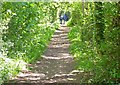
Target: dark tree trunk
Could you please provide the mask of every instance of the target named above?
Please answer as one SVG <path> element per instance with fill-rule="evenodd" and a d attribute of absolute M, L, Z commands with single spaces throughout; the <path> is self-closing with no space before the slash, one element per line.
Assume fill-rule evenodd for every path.
<path fill-rule="evenodd" d="M 96 40 L 97 44 L 100 44 L 104 39 L 104 33 L 103 33 L 105 25 L 104 27 L 104 20 L 103 9 L 102 4 L 103 6 L 102 2 L 95 2 L 95 7 L 96 13 L 95 14 L 96 28 Z"/>

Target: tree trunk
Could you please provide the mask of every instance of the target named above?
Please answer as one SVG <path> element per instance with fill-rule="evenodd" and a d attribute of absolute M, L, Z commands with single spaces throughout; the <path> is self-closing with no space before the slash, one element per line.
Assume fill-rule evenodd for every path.
<path fill-rule="evenodd" d="M 103 33 L 105 25 L 104 27 L 104 20 L 103 9 L 102 4 L 103 6 L 102 2 L 95 2 L 95 8 L 96 12 L 95 16 L 96 26 L 96 40 L 97 44 L 99 44 L 103 41 L 104 37 L 104 33 Z"/>

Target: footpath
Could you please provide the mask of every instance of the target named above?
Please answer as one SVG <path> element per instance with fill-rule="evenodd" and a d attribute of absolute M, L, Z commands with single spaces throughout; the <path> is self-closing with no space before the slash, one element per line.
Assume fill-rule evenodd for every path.
<path fill-rule="evenodd" d="M 70 85 L 70 83 L 77 83 L 81 80 L 85 73 L 84 72 L 80 72 L 76 70 L 74 70 L 75 64 L 75 62 L 73 58 L 70 54 L 69 51 L 69 47 L 70 43 L 67 36 L 69 31 L 71 31 L 65 26 L 61 26 L 58 30 L 57 29 L 52 37 L 50 44 L 49 44 L 47 49 L 43 55 L 42 54 L 42 59 L 37 61 L 36 63 L 29 66 L 31 69 L 30 71 L 24 71 L 19 74 L 16 78 L 10 80 L 10 83 L 16 83 L 16 84 L 17 85 L 17 83 L 22 83 L 21 85 L 26 85 L 28 83 L 38 83 L 38 84 L 41 83 L 45 84 L 46 83 L 66 83 L 68 85 L 67 82 Z M 43 84 L 40 84 L 41 85 Z"/>

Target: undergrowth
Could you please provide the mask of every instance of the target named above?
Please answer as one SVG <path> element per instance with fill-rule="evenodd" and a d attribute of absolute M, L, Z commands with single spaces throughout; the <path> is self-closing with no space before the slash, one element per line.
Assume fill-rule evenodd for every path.
<path fill-rule="evenodd" d="M 83 5 L 79 3 L 73 3 L 72 8 L 74 9 L 71 11 L 72 15 L 70 21 L 68 21 L 67 25 L 69 26 L 71 30 L 69 34 L 69 38 L 71 43 L 70 49 L 73 56 L 74 56 L 77 63 L 76 65 L 77 69 L 82 70 L 87 72 L 91 72 L 92 74 L 91 78 L 87 80 L 87 82 L 100 83 L 104 82 L 107 83 L 116 83 L 120 82 L 120 68 L 119 59 L 120 61 L 119 54 L 119 40 L 120 26 L 118 17 L 120 17 L 119 14 L 119 7 L 118 9 L 120 3 L 111 3 L 107 2 L 105 3 L 98 2 L 94 3 L 87 3 L 83 4 L 87 7 L 84 10 L 84 16 L 83 13 L 82 8 L 79 8 Z M 80 17 L 75 18 L 77 14 Z M 108 9 L 111 8 L 111 10 Z"/>

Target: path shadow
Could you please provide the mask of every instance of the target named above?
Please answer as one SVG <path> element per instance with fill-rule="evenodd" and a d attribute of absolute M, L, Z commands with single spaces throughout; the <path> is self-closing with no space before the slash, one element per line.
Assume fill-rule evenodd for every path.
<path fill-rule="evenodd" d="M 31 64 L 27 65 L 32 69 L 29 71 L 24 71 L 20 73 L 17 77 L 11 80 L 11 81 L 16 82 L 26 82 L 24 83 L 28 82 L 30 83 L 39 82 L 48 83 L 61 82 L 61 83 L 65 82 L 70 83 L 68 82 L 74 83 L 72 82 L 76 83 L 80 83 L 83 77 L 86 76 L 87 79 L 88 77 L 88 73 L 86 73 L 83 71 L 81 71 L 75 70 L 75 62 L 72 56 L 70 55 L 69 50 L 69 45 L 70 45 L 67 34 L 68 34 L 69 30 L 66 26 L 62 26 L 60 29 L 56 30 L 56 31 L 53 36 L 51 40 L 51 42 L 48 46 L 47 50 L 45 52 L 43 56 L 42 54 L 42 60 L 38 60 L 35 64 Z"/>

